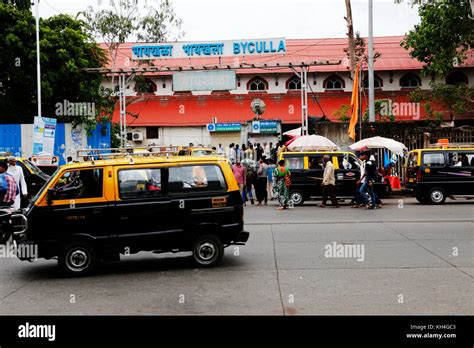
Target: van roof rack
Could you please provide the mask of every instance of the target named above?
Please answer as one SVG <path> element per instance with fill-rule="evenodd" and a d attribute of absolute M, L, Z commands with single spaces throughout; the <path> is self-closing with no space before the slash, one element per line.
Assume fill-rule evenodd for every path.
<path fill-rule="evenodd" d="M 430 143 L 429 148 L 434 148 L 453 149 L 472 148 L 474 148 L 474 144 L 472 143 L 447 143 L 441 142 L 443 143 L 437 143 L 431 144 Z"/>
<path fill-rule="evenodd" d="M 112 148 L 85 149 L 77 151 L 77 157 L 85 160 L 90 158 L 92 160 L 107 159 L 124 157 L 155 156 L 174 156 L 178 151 L 178 146 L 148 146 L 146 147 L 134 147 Z"/>

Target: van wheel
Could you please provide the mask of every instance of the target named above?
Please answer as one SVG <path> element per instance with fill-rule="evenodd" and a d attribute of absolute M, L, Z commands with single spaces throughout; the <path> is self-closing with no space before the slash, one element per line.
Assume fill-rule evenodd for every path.
<path fill-rule="evenodd" d="M 97 262 L 97 256 L 95 250 L 89 243 L 79 242 L 74 242 L 67 245 L 62 249 L 58 258 L 58 264 L 62 273 L 68 276 L 83 276 L 91 274 Z"/>
<path fill-rule="evenodd" d="M 415 197 L 418 202 L 422 204 L 424 204 L 428 203 L 428 199 L 426 195 L 423 195 L 419 194 L 421 195 L 416 195 Z"/>
<path fill-rule="evenodd" d="M 446 195 L 443 189 L 439 188 L 435 188 L 431 190 L 429 194 L 429 199 L 430 203 L 435 204 L 443 204 L 446 199 Z"/>
<path fill-rule="evenodd" d="M 304 201 L 304 197 L 302 192 L 299 190 L 292 190 L 290 194 L 290 200 L 293 201 L 293 202 L 295 206 L 299 206 L 303 205 Z"/>
<path fill-rule="evenodd" d="M 194 260 L 199 266 L 204 267 L 212 267 L 218 265 L 222 260 L 224 253 L 224 248 L 222 242 L 218 236 L 207 234 L 198 236 L 194 242 L 193 247 L 193 256 Z"/>

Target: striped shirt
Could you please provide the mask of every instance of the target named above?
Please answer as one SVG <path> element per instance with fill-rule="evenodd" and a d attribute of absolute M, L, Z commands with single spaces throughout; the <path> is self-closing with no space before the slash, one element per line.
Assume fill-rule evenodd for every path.
<path fill-rule="evenodd" d="M 17 194 L 17 185 L 13 176 L 7 173 L 4 173 L 3 176 L 4 179 L 7 183 L 7 189 L 3 198 L 3 202 L 11 202 L 13 203 Z"/>

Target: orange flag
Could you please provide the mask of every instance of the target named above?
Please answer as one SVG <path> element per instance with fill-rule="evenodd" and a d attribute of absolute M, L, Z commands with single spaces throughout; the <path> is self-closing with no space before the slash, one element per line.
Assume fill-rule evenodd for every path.
<path fill-rule="evenodd" d="M 357 64 L 356 67 L 354 75 L 353 84 L 353 88 L 351 101 L 352 111 L 352 115 L 350 121 L 348 132 L 349 137 L 353 140 L 355 140 L 356 136 L 356 134 L 355 129 L 358 121 L 359 101 L 359 64 Z"/>

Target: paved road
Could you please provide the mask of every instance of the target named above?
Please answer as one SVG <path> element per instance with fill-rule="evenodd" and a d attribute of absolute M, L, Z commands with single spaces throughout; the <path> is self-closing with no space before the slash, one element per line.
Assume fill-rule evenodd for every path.
<path fill-rule="evenodd" d="M 382 210 L 367 211 L 345 207 L 340 209 L 318 208 L 314 203 L 286 211 L 277 211 L 272 203 L 266 207 L 246 207 L 246 228 L 252 233 L 248 245 L 236 249 L 228 247 L 222 267 L 212 269 L 195 269 L 187 256 L 140 254 L 122 258 L 122 262 L 101 267 L 96 275 L 79 279 L 62 279 L 57 276 L 55 261 L 22 262 L 16 259 L 0 259 L 0 314 L 123 314 L 190 315 L 194 314 L 305 315 L 348 314 L 474 314 L 474 202 L 451 202 L 442 206 L 421 206 L 412 199 L 390 199 Z M 332 258 L 325 252 L 334 244 L 357 247 L 365 252 L 358 258 Z"/>

